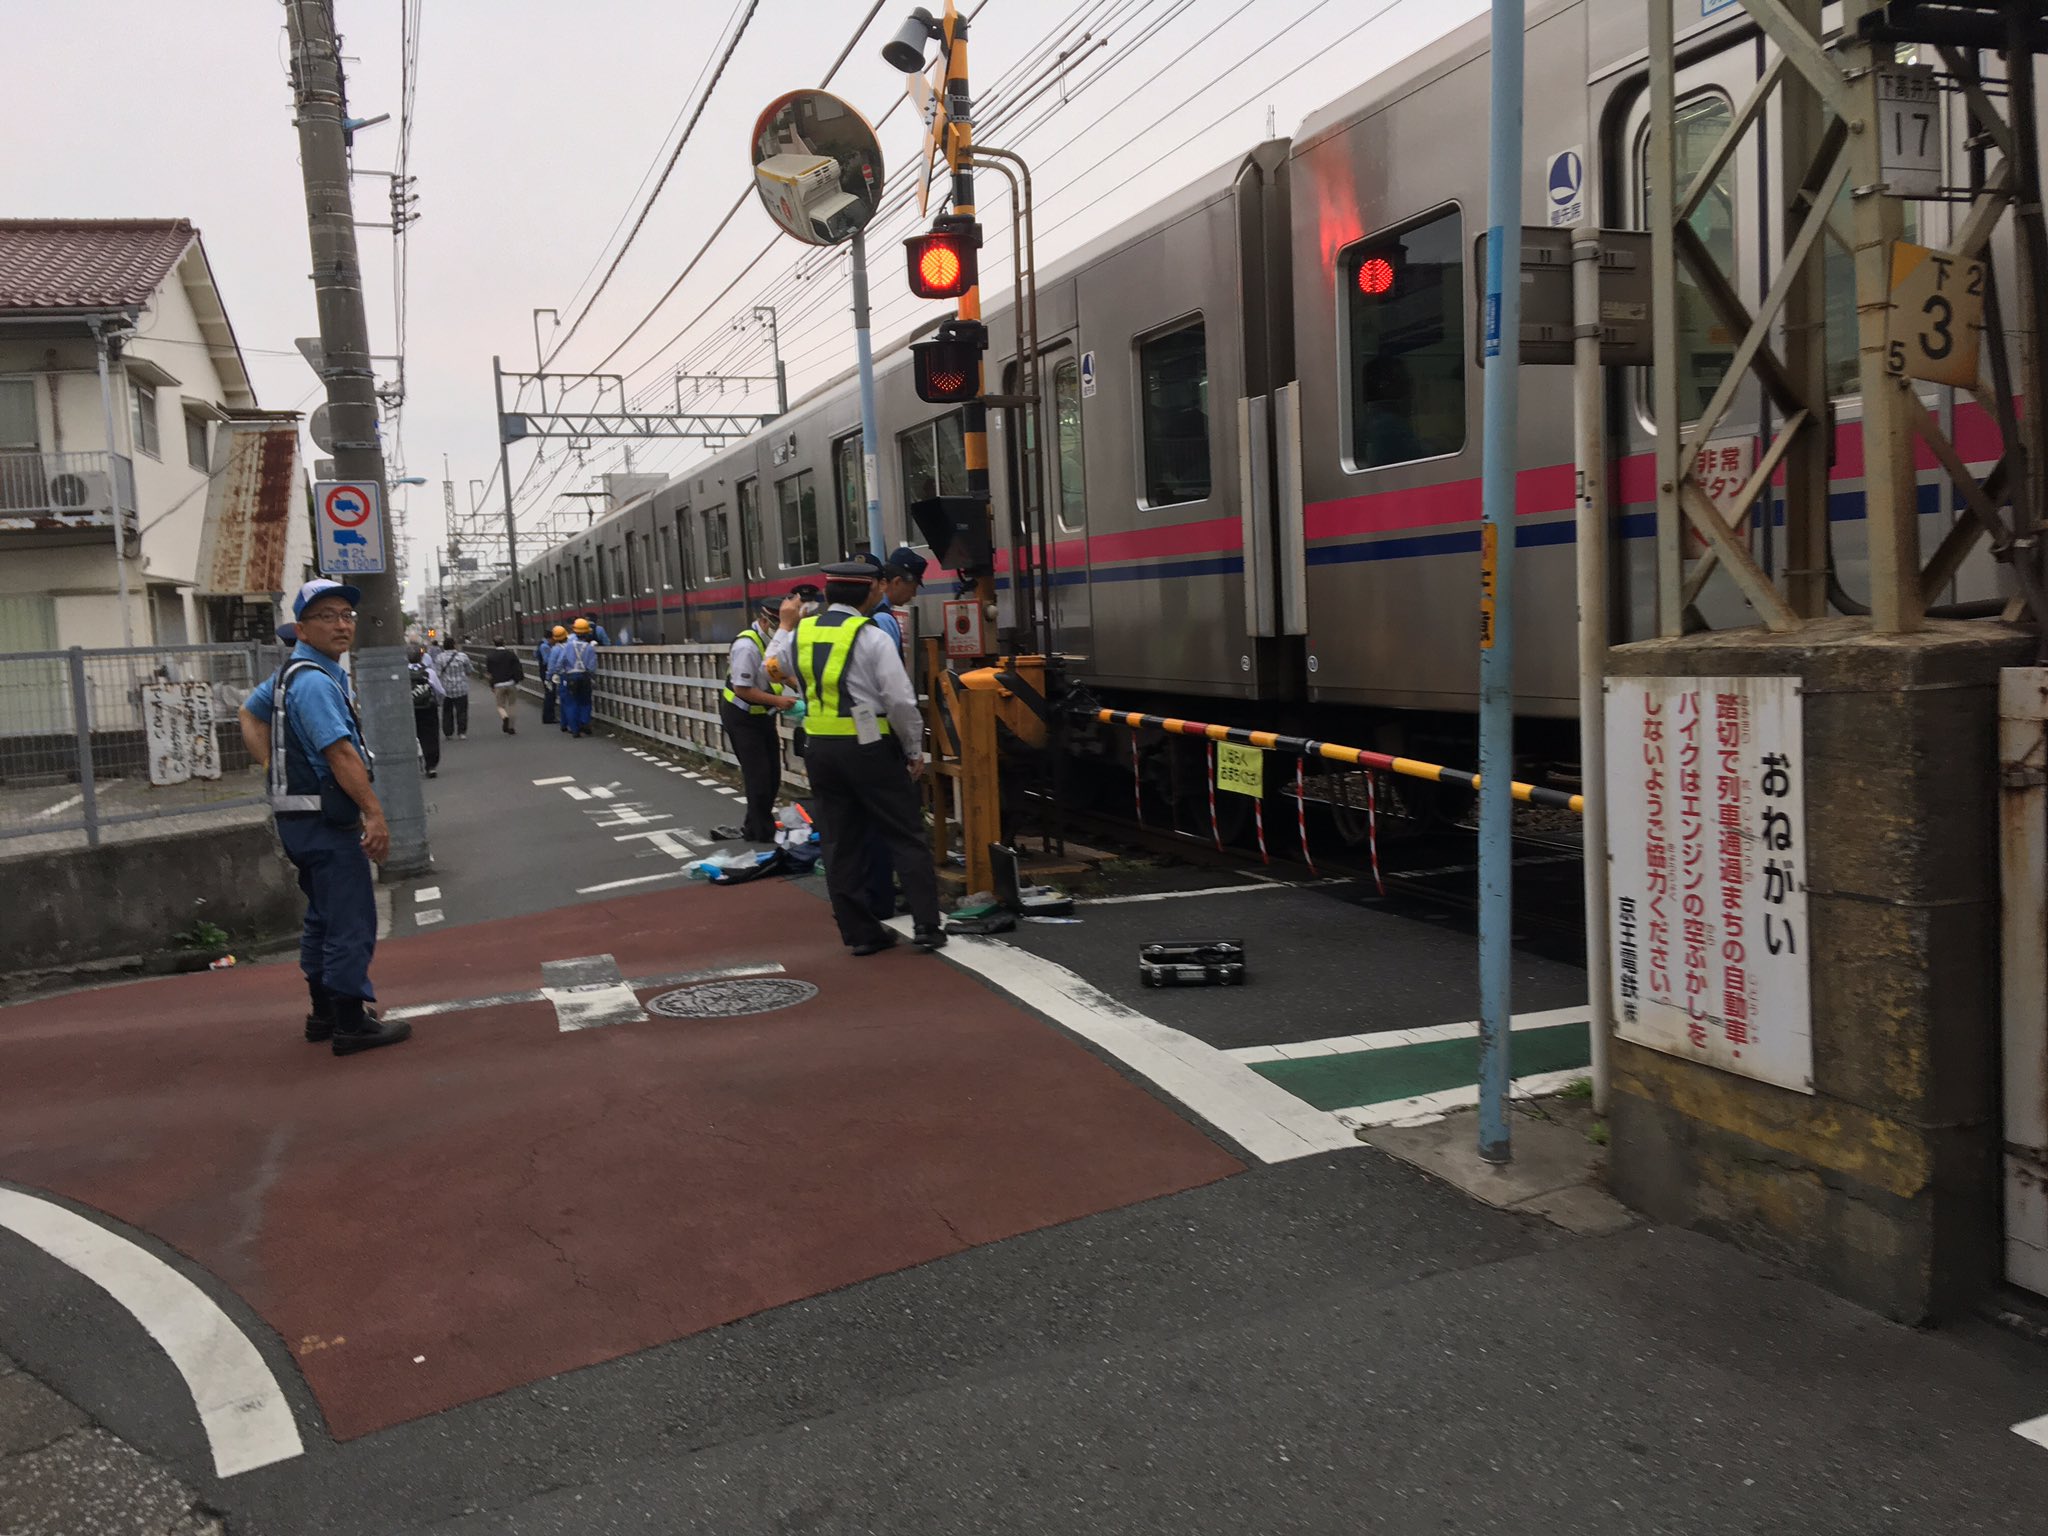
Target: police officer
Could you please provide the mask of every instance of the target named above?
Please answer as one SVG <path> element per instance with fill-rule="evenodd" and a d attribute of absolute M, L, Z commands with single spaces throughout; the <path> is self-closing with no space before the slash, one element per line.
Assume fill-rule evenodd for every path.
<path fill-rule="evenodd" d="M 720 717 L 741 770 L 748 807 L 740 829 L 718 829 L 715 835 L 755 842 L 773 842 L 776 830 L 775 802 L 781 785 L 781 745 L 775 716 L 800 708 L 801 698 L 768 677 L 766 663 L 767 635 L 775 631 L 781 600 L 764 592 L 760 597 L 751 623 L 735 638 L 730 649 L 727 681 L 721 693 Z"/>
<path fill-rule="evenodd" d="M 312 1005 L 304 1027 L 308 1042 L 330 1042 L 334 1055 L 346 1055 L 408 1039 L 410 1024 L 382 1022 L 366 1005 L 375 998 L 368 974 L 378 929 L 373 864 L 388 856 L 390 832 L 371 784 L 371 763 L 340 659 L 353 645 L 359 589 L 323 578 L 303 585 L 293 602 L 298 637 L 286 665 L 252 692 L 239 713 L 241 736 L 253 759 L 266 767 L 278 834 L 308 900 L 299 953 Z"/>
<path fill-rule="evenodd" d="M 802 618 L 799 599 L 786 599 L 769 653 L 807 700 L 808 770 L 816 799 L 832 909 L 845 943 L 863 957 L 893 946 L 896 935 L 880 922 L 866 901 L 863 853 L 872 827 L 887 841 L 913 915 L 915 944 L 929 950 L 946 944 L 939 917 L 936 878 L 925 842 L 915 780 L 923 773 L 922 720 L 899 653 L 868 617 L 882 597 L 873 565 L 852 561 L 824 567 L 826 611 Z"/>
<path fill-rule="evenodd" d="M 864 563 L 874 564 L 880 573 L 882 597 L 871 617 L 903 655 L 904 635 L 899 615 L 913 602 L 918 593 L 928 562 L 906 545 L 893 551 L 885 561 L 877 561 L 870 554 L 859 557 Z M 886 840 L 878 830 L 872 831 L 866 852 L 865 895 L 877 918 L 887 919 L 896 913 L 896 898 L 892 857 Z"/>
<path fill-rule="evenodd" d="M 590 727 L 594 695 L 594 677 L 596 665 L 596 647 L 591 638 L 593 627 L 589 619 L 577 618 L 567 638 L 556 645 L 550 663 L 552 675 L 557 679 L 563 727 L 575 738 L 586 735 Z"/>

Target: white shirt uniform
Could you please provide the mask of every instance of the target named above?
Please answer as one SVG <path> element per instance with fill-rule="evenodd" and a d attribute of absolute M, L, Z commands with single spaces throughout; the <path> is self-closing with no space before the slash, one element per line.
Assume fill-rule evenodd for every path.
<path fill-rule="evenodd" d="M 762 650 L 749 636 L 743 634 L 735 638 L 730 649 L 728 663 L 728 683 L 734 689 L 749 687 L 765 692 L 770 689 L 766 668 L 766 659 Z"/>

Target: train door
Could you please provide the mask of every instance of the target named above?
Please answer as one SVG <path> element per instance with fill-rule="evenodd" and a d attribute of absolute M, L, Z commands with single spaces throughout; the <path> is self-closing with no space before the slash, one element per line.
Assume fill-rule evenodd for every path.
<path fill-rule="evenodd" d="M 1694 233 L 1752 313 L 1758 304 L 1770 199 L 1758 136 L 1752 133 L 1716 177 L 1690 220 Z M 1758 80 L 1759 54 L 1754 37 L 1738 36 L 1728 46 L 1690 62 L 1677 73 L 1676 150 L 1678 183 L 1689 187 L 1708 161 Z M 1727 326 L 1690 270 L 1681 263 L 1679 271 L 1679 397 L 1688 421 L 1699 418 L 1722 383 L 1741 339 Z M 1652 404 L 1653 370 L 1644 367 L 1625 374 L 1625 406 L 1632 456 L 1621 474 L 1618 513 L 1654 513 Z M 1645 82 L 1627 112 L 1614 117 L 1616 137 L 1606 146 L 1608 166 L 1623 179 L 1628 221 L 1639 229 L 1650 226 L 1649 97 Z M 1631 636 L 1654 633 L 1654 518 L 1625 517 L 1623 525 Z M 1753 381 L 1745 384 L 1712 436 L 1710 447 L 1746 478 L 1765 428 L 1762 393 Z M 1733 582 L 1714 581 L 1700 595 L 1699 608 L 1714 628 L 1755 622 Z M 1749 531 L 1752 552 L 1767 560 L 1771 519 L 1758 518 Z M 1696 536 L 1688 532 L 1688 559 L 1701 551 Z"/>
<path fill-rule="evenodd" d="M 1009 526 L 1004 535 L 1014 548 L 1043 514 L 1050 552 L 1051 623 L 1054 649 L 1067 654 L 1086 655 L 1090 653 L 1092 630 L 1086 528 L 1086 478 L 1081 432 L 1081 361 L 1073 335 L 1053 339 L 1041 349 L 1042 412 L 1012 409 L 1007 437 Z M 1014 360 L 1005 367 L 1005 392 L 1013 396 L 1023 392 Z M 1042 419 L 1049 437 L 1042 455 L 1036 437 Z M 1042 467 L 1048 485 L 1037 483 Z"/>

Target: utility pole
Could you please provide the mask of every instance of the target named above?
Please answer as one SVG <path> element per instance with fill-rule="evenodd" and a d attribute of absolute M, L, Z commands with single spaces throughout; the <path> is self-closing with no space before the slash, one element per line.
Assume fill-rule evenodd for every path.
<path fill-rule="evenodd" d="M 524 642 L 524 619 L 517 553 L 513 487 L 509 475 L 509 439 L 506 432 L 502 365 L 500 356 L 493 357 L 497 425 L 500 442 L 500 479 L 503 486 L 505 534 L 515 641 Z"/>
<path fill-rule="evenodd" d="M 385 549 L 394 552 L 387 473 L 377 431 L 377 405 L 353 216 L 344 84 L 330 0 L 286 0 L 299 145 L 304 179 L 329 417 L 335 436 L 333 455 L 337 479 L 377 485 Z M 390 854 L 383 871 L 387 878 L 419 875 L 431 867 L 424 801 L 414 745 L 414 729 L 406 669 L 402 597 L 393 572 L 353 580 L 362 593 L 352 668 L 367 739 L 379 759 L 375 786 L 390 828 Z"/>

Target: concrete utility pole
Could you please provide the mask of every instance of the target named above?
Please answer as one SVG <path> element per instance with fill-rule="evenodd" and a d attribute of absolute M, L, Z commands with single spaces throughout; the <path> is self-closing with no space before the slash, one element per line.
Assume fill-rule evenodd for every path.
<path fill-rule="evenodd" d="M 377 432 L 377 405 L 352 208 L 343 80 L 330 0 L 284 0 L 292 49 L 295 114 L 303 170 L 330 423 L 335 435 L 333 454 L 336 478 L 378 485 L 385 550 L 395 556 L 386 468 Z M 385 810 L 391 838 L 386 877 L 406 877 L 426 872 L 430 863 L 422 785 L 415 754 L 413 714 L 407 682 L 402 601 L 398 580 L 389 572 L 352 580 L 362 593 L 352 666 L 367 739 L 377 757 L 376 790 Z"/>

